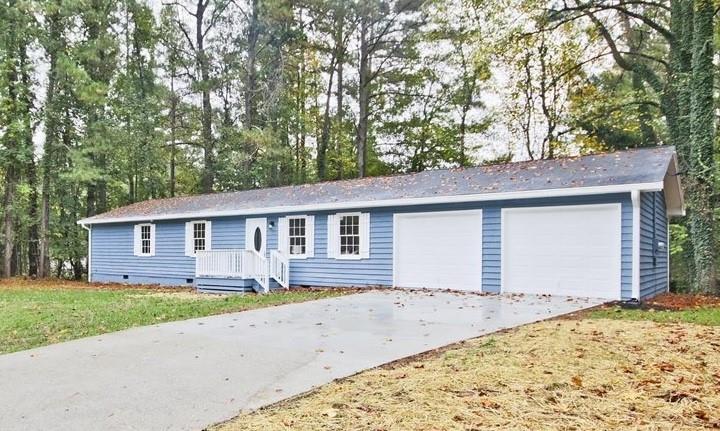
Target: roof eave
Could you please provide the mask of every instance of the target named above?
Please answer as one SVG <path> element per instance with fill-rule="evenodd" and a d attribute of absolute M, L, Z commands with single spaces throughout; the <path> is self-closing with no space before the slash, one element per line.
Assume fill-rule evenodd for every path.
<path fill-rule="evenodd" d="M 184 213 L 103 218 L 92 217 L 81 219 L 77 223 L 83 225 L 135 222 L 146 221 L 169 220 L 267 214 L 309 212 L 403 206 L 478 202 L 538 198 L 574 196 L 621 193 L 636 191 L 659 191 L 664 189 L 664 182 L 657 182 L 596 186 L 560 188 L 511 192 L 502 192 L 411 198 L 390 199 L 371 201 L 337 202 L 314 204 L 256 208 L 237 210 L 207 211 L 197 211 Z"/>

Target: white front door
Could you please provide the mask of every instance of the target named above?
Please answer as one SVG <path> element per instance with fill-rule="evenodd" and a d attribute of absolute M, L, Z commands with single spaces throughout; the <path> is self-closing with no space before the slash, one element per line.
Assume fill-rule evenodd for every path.
<path fill-rule="evenodd" d="M 595 204 L 591 205 L 559 206 L 502 209 L 502 291 L 507 292 L 621 299 L 621 204 Z"/>
<path fill-rule="evenodd" d="M 416 288 L 428 288 L 481 291 L 482 267 L 482 212 L 477 210 L 418 213 L 394 214 L 394 285 L 399 287 Z"/>
<path fill-rule="evenodd" d="M 267 228 L 267 218 L 246 218 L 245 233 L 245 246 L 246 250 L 253 250 L 257 252 L 262 256 L 266 256 Z"/>

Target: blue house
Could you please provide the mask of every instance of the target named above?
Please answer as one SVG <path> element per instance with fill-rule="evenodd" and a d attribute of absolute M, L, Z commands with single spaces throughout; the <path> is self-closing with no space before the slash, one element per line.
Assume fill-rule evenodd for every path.
<path fill-rule="evenodd" d="M 668 218 L 685 213 L 675 150 L 670 146 L 561 159 L 533 161 L 462 169 L 436 170 L 412 174 L 144 201 L 78 221 L 89 230 L 89 275 L 90 281 L 194 286 L 203 291 L 267 291 L 273 287 L 304 286 L 381 286 L 597 297 L 611 299 L 646 298 L 669 289 Z"/>

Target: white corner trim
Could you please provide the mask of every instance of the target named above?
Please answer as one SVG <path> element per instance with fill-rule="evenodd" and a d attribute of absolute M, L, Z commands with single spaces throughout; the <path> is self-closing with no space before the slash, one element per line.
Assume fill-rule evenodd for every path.
<path fill-rule="evenodd" d="M 88 283 L 92 283 L 92 225 L 88 226 L 84 224 L 81 224 L 82 228 L 88 231 L 88 255 L 87 257 Z"/>
<path fill-rule="evenodd" d="M 640 299 L 640 238 L 641 198 L 641 194 L 639 190 L 631 191 L 632 209 L 632 298 Z"/>
<path fill-rule="evenodd" d="M 505 192 L 409 198 L 346 202 L 339 202 L 282 206 L 254 208 L 249 209 L 213 211 L 209 210 L 193 212 L 170 214 L 134 216 L 94 219 L 92 217 L 79 220 L 77 224 L 98 224 L 181 219 L 192 219 L 213 217 L 263 215 L 282 213 L 286 213 L 346 210 L 358 210 L 383 207 L 481 202 L 519 199 L 561 197 L 619 193 L 626 193 L 634 191 L 661 191 L 664 185 L 662 181 L 658 182 L 616 185 L 562 188 L 511 192 Z"/>

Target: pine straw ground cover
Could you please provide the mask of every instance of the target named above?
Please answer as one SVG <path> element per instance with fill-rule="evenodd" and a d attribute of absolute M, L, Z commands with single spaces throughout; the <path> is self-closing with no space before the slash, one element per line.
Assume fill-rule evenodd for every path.
<path fill-rule="evenodd" d="M 720 427 L 720 327 L 643 321 L 599 319 L 546 321 L 491 336 L 480 338 L 406 362 L 368 371 L 323 387 L 307 395 L 239 417 L 215 428 L 222 431 L 245 430 L 451 430 L 500 429 L 535 430 L 605 430 L 609 429 L 676 430 Z"/>

